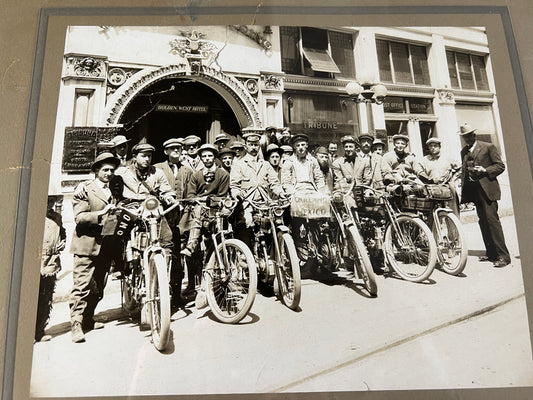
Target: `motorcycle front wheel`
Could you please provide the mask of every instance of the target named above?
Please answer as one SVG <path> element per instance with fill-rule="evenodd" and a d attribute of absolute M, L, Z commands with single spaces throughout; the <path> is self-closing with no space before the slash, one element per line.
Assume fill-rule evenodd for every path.
<path fill-rule="evenodd" d="M 251 251 L 244 242 L 234 238 L 225 240 L 224 244 L 220 243 L 210 257 L 204 271 L 204 277 L 206 281 L 208 303 L 214 315 L 220 322 L 233 324 L 239 322 L 247 315 L 253 304 L 257 290 L 257 270 L 255 261 Z M 227 256 L 227 263 L 223 261 L 224 266 L 219 264 L 216 251 L 224 261 L 224 250 Z"/>
<path fill-rule="evenodd" d="M 384 246 L 385 256 L 387 261 L 395 272 L 403 279 L 413 282 L 421 282 L 427 279 L 433 271 L 437 260 L 437 247 L 432 233 L 428 226 L 419 218 L 407 216 L 398 216 L 396 219 L 398 229 L 394 228 L 392 223 L 387 226 L 384 237 Z"/>
<path fill-rule="evenodd" d="M 371 296 L 377 296 L 378 290 L 376 278 L 367 250 L 359 231 L 356 226 L 349 226 L 348 231 L 353 241 L 355 253 L 355 267 L 363 280 L 365 287 Z"/>
<path fill-rule="evenodd" d="M 149 280 L 148 296 L 147 303 L 149 304 L 152 339 L 154 346 L 160 351 L 164 350 L 167 346 L 170 334 L 170 325 L 171 311 L 169 285 L 167 271 L 167 267 L 164 256 L 159 253 L 155 253 L 150 257 L 149 264 L 150 273 Z"/>
<path fill-rule="evenodd" d="M 300 301 L 301 293 L 301 278 L 300 274 L 299 261 L 293 239 L 288 233 L 278 232 L 278 241 L 280 249 L 280 259 L 276 259 L 276 277 L 278 284 L 280 299 L 287 307 L 293 310 L 297 309 Z"/>
<path fill-rule="evenodd" d="M 437 243 L 438 251 L 438 259 L 440 267 L 447 273 L 453 275 L 458 275 L 464 270 L 467 261 L 468 251 L 465 235 L 461 223 L 454 213 L 447 211 L 440 211 L 438 214 L 438 223 L 440 227 L 440 238 L 434 222 L 433 230 L 434 236 Z"/>

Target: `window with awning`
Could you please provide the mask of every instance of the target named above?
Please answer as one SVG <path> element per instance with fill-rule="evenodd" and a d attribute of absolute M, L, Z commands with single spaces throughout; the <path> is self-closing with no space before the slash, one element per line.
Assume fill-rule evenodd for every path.
<path fill-rule="evenodd" d="M 317 72 L 340 73 L 339 69 L 331 57 L 326 50 L 315 49 L 307 48 L 303 48 L 303 53 L 305 58 L 309 63 L 312 70 Z"/>

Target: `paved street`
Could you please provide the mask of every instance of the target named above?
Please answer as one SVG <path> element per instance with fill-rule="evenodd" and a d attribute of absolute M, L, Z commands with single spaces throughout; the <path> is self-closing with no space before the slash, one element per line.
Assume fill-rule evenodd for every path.
<path fill-rule="evenodd" d="M 427 283 L 414 284 L 391 277 L 378 277 L 379 294 L 377 298 L 368 298 L 360 282 L 342 279 L 333 282 L 303 281 L 301 308 L 296 312 L 289 310 L 273 297 L 258 294 L 250 315 L 237 325 L 225 325 L 215 321 L 208 308 L 198 311 L 192 306 L 173 314 L 171 345 L 165 353 L 158 353 L 150 342 L 149 332 L 140 330 L 120 308 L 119 281 L 110 281 L 106 289 L 106 296 L 97 309 L 97 319 L 106 322 L 105 329 L 88 333 L 84 344 L 71 343 L 67 303 L 61 300 L 55 304 L 48 332 L 54 336 L 50 342 L 35 344 L 31 388 L 32 396 L 83 396 L 169 394 L 341 391 L 446 388 L 468 388 L 533 385 L 533 367 L 519 255 L 512 217 L 504 217 L 502 221 L 513 260 L 512 266 L 498 269 L 476 260 L 482 246 L 478 224 L 465 224 L 471 254 L 463 276 L 455 277 L 436 270 Z M 68 285 L 61 281 L 57 289 Z"/>

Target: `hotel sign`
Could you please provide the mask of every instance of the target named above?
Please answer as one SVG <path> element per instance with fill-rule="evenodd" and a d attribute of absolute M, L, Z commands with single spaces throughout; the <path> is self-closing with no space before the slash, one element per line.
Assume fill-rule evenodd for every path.
<path fill-rule="evenodd" d="M 159 104 L 155 106 L 155 111 L 164 112 L 187 113 L 208 113 L 209 109 L 209 106 L 189 105 L 177 105 Z"/>

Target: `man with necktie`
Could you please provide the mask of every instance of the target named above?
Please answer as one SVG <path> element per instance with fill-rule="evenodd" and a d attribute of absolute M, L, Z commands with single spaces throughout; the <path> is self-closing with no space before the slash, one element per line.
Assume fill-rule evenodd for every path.
<path fill-rule="evenodd" d="M 194 171 L 181 163 L 181 155 L 183 138 L 171 138 L 163 143 L 164 151 L 168 158 L 167 161 L 156 164 L 153 166 L 162 170 L 173 191 L 175 192 L 178 199 L 186 198 L 186 193 L 187 183 Z M 181 297 L 181 288 L 184 275 L 183 266 L 179 254 L 181 247 L 181 234 L 179 226 L 181 215 L 180 209 L 176 208 L 166 215 L 172 233 L 173 248 L 172 257 L 172 265 L 170 277 L 170 284 L 172 292 L 172 300 L 173 306 L 177 307 L 184 303 Z"/>
<path fill-rule="evenodd" d="M 371 186 L 378 189 L 383 187 L 381 168 L 381 160 L 382 156 L 378 154 L 374 154 L 371 152 L 374 139 L 373 135 L 367 134 L 360 135 L 358 140 L 361 148 L 361 152 L 356 159 L 355 174 L 356 185 L 362 185 Z"/>
<path fill-rule="evenodd" d="M 356 141 L 354 137 L 350 135 L 346 135 L 340 139 L 344 149 L 344 156 L 338 158 L 332 163 L 332 168 L 334 179 L 334 187 L 336 191 L 341 191 L 342 193 L 346 193 L 355 179 L 356 171 L 356 159 L 358 156 L 356 152 Z"/>
<path fill-rule="evenodd" d="M 504 267 L 511 263 L 510 255 L 505 243 L 504 234 L 498 214 L 498 201 L 502 197 L 497 177 L 506 169 L 498 149 L 492 144 L 476 140 L 475 130 L 467 122 L 460 126 L 459 133 L 466 144 L 461 151 L 462 167 L 461 179 L 462 185 L 461 203 L 474 202 L 479 220 L 479 224 L 486 250 L 486 257 L 480 257 L 480 261 L 491 261 L 495 267 Z"/>
<path fill-rule="evenodd" d="M 194 135 L 190 135 L 184 138 L 183 144 L 187 152 L 187 157 L 185 161 L 184 159 L 184 164 L 193 170 L 193 171 L 197 171 L 203 169 L 203 165 L 199 155 L 198 154 L 198 148 L 201 142 L 201 140 L 198 136 Z"/>
<path fill-rule="evenodd" d="M 97 156 L 91 168 L 95 175 L 95 179 L 80 184 L 76 189 L 72 200 L 73 204 L 74 219 L 76 224 L 73 234 L 70 251 L 74 254 L 73 271 L 73 285 L 69 299 L 72 341 L 76 343 L 85 341 L 84 331 L 103 328 L 103 324 L 93 320 L 95 308 L 103 296 L 103 292 L 105 285 L 105 278 L 117 247 L 113 237 L 102 237 L 102 229 L 108 213 L 114 209 L 117 199 L 110 190 L 109 183 L 121 161 L 111 153 L 106 152 Z"/>

